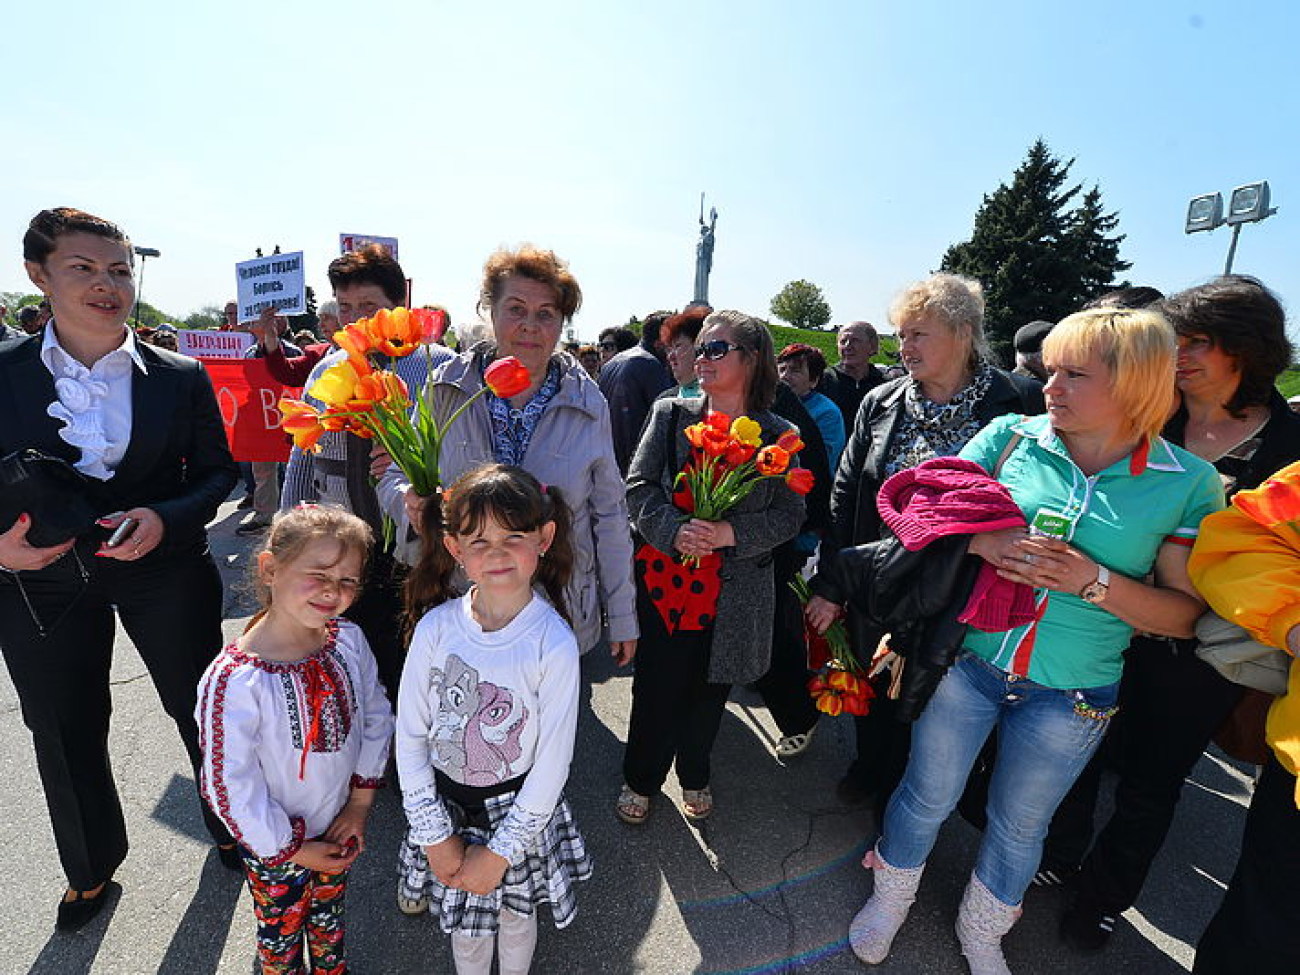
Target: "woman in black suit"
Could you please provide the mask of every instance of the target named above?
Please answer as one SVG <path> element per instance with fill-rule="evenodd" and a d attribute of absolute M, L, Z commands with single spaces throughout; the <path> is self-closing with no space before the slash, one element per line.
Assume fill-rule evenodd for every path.
<path fill-rule="evenodd" d="M 128 851 L 125 824 L 106 751 L 111 705 L 109 679 L 116 613 L 147 666 L 163 707 L 176 724 L 194 766 L 200 755 L 193 713 L 197 679 L 221 646 L 222 582 L 208 549 L 205 526 L 237 479 L 211 384 L 199 362 L 136 341 L 126 323 L 135 297 L 131 243 L 115 225 L 79 210 L 61 208 L 38 213 L 23 239 L 28 276 L 52 303 L 53 319 L 39 334 L 0 343 L 1 457 L 27 447 L 64 459 L 90 477 L 88 492 L 106 533 L 128 517 L 137 523 L 119 544 L 108 548 L 100 531 L 51 547 L 34 547 L 27 541 L 32 516 L 23 514 L 0 535 L 0 647 L 32 736 L 57 846 L 69 887 L 57 910 L 60 929 L 79 929 L 99 912 L 108 896 L 109 882 Z M 204 818 L 226 865 L 238 865 L 230 836 L 205 806 Z"/>

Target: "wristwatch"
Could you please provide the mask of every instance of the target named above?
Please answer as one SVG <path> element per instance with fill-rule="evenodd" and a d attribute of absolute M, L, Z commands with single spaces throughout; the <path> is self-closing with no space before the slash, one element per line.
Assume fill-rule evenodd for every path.
<path fill-rule="evenodd" d="M 1110 573 L 1107 567 L 1099 564 L 1097 578 L 1082 589 L 1079 594 L 1082 599 L 1093 604 L 1097 604 L 1103 601 L 1108 593 L 1110 580 Z"/>

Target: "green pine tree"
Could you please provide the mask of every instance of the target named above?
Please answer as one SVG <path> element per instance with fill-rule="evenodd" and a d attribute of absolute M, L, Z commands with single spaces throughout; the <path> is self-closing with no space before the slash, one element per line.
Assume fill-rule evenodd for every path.
<path fill-rule="evenodd" d="M 1116 285 L 1115 277 L 1132 266 L 1118 257 L 1123 234 L 1115 234 L 1119 216 L 1105 212 L 1097 186 L 1087 191 L 1076 206 L 1069 208 L 1083 187 L 1068 182 L 1073 159 L 1064 162 L 1053 156 L 1041 138 L 1032 145 L 1009 185 L 1004 183 L 984 199 L 975 217 L 971 239 L 948 248 L 940 269 L 976 278 L 984 286 L 986 302 L 986 333 L 995 355 L 1005 362 L 1011 362 L 1011 342 L 1016 330 L 1031 320 L 1057 321 Z"/>

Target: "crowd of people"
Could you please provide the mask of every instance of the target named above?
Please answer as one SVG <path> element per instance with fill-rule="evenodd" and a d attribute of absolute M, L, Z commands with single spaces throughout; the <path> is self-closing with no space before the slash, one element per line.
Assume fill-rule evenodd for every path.
<path fill-rule="evenodd" d="M 63 207 L 38 213 L 22 240 L 26 270 L 47 306 L 0 341 L 0 394 L 15 421 L 0 431 L 0 459 L 34 482 L 54 469 L 87 518 L 55 536 L 40 511 L 0 504 L 0 646 L 30 732 L 67 888 L 56 909 L 59 929 L 78 930 L 102 910 L 129 845 L 108 755 L 109 669 L 116 616 L 137 648 L 194 767 L 201 810 L 221 864 L 244 874 L 252 895 L 263 972 L 346 971 L 344 892 L 384 776 L 398 784 L 409 829 L 395 860 L 401 912 L 435 915 L 461 973 L 529 971 L 543 903 L 560 928 L 571 921 L 593 861 L 564 793 L 578 721 L 581 655 L 596 650 L 635 670 L 620 790 L 611 789 L 611 811 L 632 828 L 645 823 L 675 770 L 685 817 L 698 822 L 745 797 L 713 794 L 710 757 L 732 686 L 754 685 L 781 731 L 774 752 L 790 760 L 807 750 L 822 715 L 808 692 L 808 637 L 843 621 L 857 662 L 877 688 L 837 795 L 875 809 L 871 897 L 846 927 L 850 948 L 868 965 L 883 962 L 913 903 L 940 827 L 955 809 L 984 831 L 955 923 L 973 975 L 1009 972 L 1001 947 L 1031 885 L 1068 887 L 1060 937 L 1077 950 L 1099 950 L 1136 898 L 1171 825 L 1184 779 L 1211 740 L 1261 769 L 1236 874 L 1195 955 L 1198 974 L 1300 971 L 1300 746 L 1300 669 L 1281 696 L 1247 688 L 1207 661 L 1196 630 L 1212 610 L 1288 662 L 1300 646 L 1300 423 L 1273 385 L 1293 356 L 1278 298 L 1252 277 L 1224 277 L 1167 297 L 1150 288 L 1121 288 L 1060 321 L 1025 323 L 1011 372 L 990 361 L 980 284 L 945 272 L 904 287 L 889 309 L 901 362 L 882 371 L 876 329 L 861 320 L 838 329 L 836 364 L 807 343 L 775 349 L 771 329 L 755 316 L 696 305 L 602 332 L 597 345 L 564 349 L 560 336 L 583 302 L 577 277 L 555 253 L 528 244 L 489 255 L 478 294 L 482 338 L 393 360 L 393 369 L 443 415 L 464 408 L 440 455 L 441 493 L 423 497 L 381 448 L 341 428 L 278 464 L 251 464 L 253 572 L 262 606 L 234 642 L 222 641 L 222 584 L 204 530 L 239 479 L 204 366 L 126 325 L 135 296 L 132 246 L 116 224 Z M 712 422 L 755 444 L 787 444 L 812 481 L 763 476 L 725 514 L 704 518 L 683 486 Z M 406 275 L 385 248 L 371 245 L 332 261 L 327 317 L 342 329 L 406 301 Z M 275 378 L 307 388 L 349 353 L 311 335 L 295 345 L 272 312 L 255 324 L 253 351 Z M 528 383 L 499 397 L 488 373 L 505 358 L 519 360 Z M 1117 772 L 1114 812 L 1094 837 L 1094 808 L 1105 769 Z M 804 606 L 790 584 L 803 577 L 812 595 Z"/>

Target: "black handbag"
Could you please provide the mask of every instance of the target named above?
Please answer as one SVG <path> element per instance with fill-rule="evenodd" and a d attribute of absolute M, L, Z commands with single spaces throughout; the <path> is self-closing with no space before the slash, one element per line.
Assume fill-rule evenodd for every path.
<path fill-rule="evenodd" d="M 32 521 L 26 537 L 32 547 L 49 547 L 86 534 L 96 528 L 96 520 L 100 515 L 92 504 L 93 492 L 98 482 L 79 471 L 66 461 L 27 447 L 0 458 L 0 531 L 8 531 L 21 514 L 27 513 Z"/>

